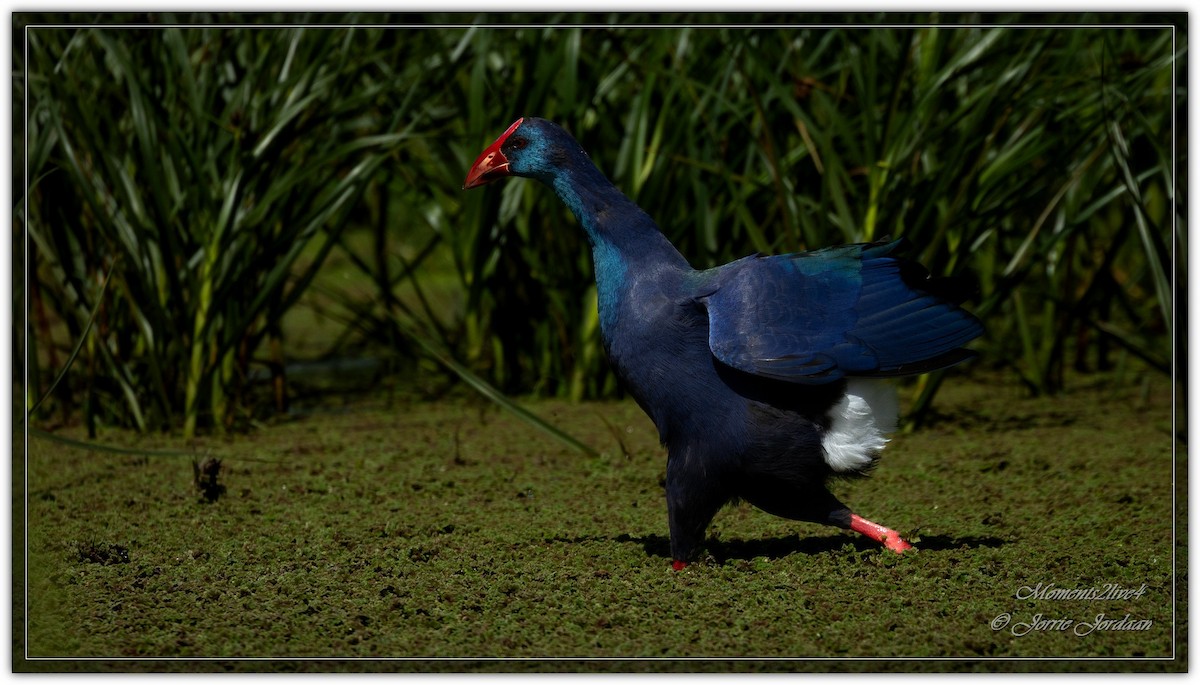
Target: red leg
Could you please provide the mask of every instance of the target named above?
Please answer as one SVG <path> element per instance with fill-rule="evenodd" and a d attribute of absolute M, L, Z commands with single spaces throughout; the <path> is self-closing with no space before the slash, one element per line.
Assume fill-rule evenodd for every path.
<path fill-rule="evenodd" d="M 855 514 L 851 514 L 851 520 L 850 529 L 862 534 L 882 544 L 889 549 L 897 553 L 901 553 L 906 550 L 912 549 L 912 545 L 902 539 L 899 533 L 886 527 L 863 518 Z"/>

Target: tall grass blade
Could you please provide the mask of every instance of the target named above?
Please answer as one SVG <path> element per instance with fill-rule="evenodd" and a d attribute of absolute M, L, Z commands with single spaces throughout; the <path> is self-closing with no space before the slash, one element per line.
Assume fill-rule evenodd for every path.
<path fill-rule="evenodd" d="M 78 440 L 30 426 L 27 431 L 31 437 L 52 442 L 85 451 L 113 454 L 155 457 L 181 457 L 194 459 L 203 453 L 191 450 L 152 449 L 125 447 L 94 442 Z"/>
<path fill-rule="evenodd" d="M 598 452 L 514 402 L 498 390 L 455 360 L 443 354 L 421 336 L 414 336 L 410 330 L 408 335 L 429 354 L 440 363 L 449 369 L 478 393 L 498 406 L 578 452 L 591 457 L 599 456 Z"/>
<path fill-rule="evenodd" d="M 88 337 L 104 299 L 116 262 L 114 261 L 110 266 L 101 285 L 90 315 L 75 346 L 64 363 L 62 368 L 40 398 L 26 411 L 26 416 L 30 417 L 35 415 L 37 411 L 47 398 L 51 396 L 58 385 L 67 375 Z"/>

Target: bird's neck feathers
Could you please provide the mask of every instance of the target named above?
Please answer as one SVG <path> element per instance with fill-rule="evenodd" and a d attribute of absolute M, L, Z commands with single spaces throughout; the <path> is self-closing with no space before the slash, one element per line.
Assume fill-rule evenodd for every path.
<path fill-rule="evenodd" d="M 653 220 L 615 186 L 586 157 L 568 165 L 562 166 L 549 183 L 564 204 L 569 207 L 585 231 L 596 262 L 597 276 L 620 261 L 622 271 L 624 264 L 634 260 L 691 269 L 688 263 L 663 234 Z"/>

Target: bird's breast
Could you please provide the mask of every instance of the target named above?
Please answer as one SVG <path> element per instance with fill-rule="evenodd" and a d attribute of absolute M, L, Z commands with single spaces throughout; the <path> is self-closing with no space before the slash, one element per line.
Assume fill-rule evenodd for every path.
<path fill-rule="evenodd" d="M 665 443 L 673 434 L 689 432 L 694 421 L 714 416 L 722 405 L 721 399 L 729 390 L 714 371 L 714 361 L 708 346 L 706 314 L 693 302 L 673 295 L 670 291 L 654 284 L 634 284 L 620 300 L 620 305 L 601 318 L 601 331 L 605 349 L 612 367 L 626 389 L 655 423 Z"/>
<path fill-rule="evenodd" d="M 606 283 L 604 279 L 598 278 L 598 293 L 601 334 L 611 361 L 634 372 L 639 366 L 638 361 L 656 360 L 663 355 L 676 355 L 691 347 L 699 347 L 707 356 L 707 319 L 705 311 L 689 298 L 678 295 L 675 289 L 657 280 L 627 276 L 621 283 Z"/>

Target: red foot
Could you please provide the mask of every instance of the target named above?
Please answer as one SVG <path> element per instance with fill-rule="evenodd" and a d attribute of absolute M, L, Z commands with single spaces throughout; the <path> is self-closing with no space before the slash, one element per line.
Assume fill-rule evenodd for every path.
<path fill-rule="evenodd" d="M 866 536 L 882 544 L 887 548 L 897 553 L 901 553 L 908 549 L 912 549 L 912 545 L 902 539 L 898 532 L 863 518 L 855 514 L 851 514 L 851 522 L 850 529 Z"/>
<path fill-rule="evenodd" d="M 688 564 L 685 562 L 677 559 L 672 561 L 672 569 L 675 571 L 680 571 L 685 568 Z"/>

